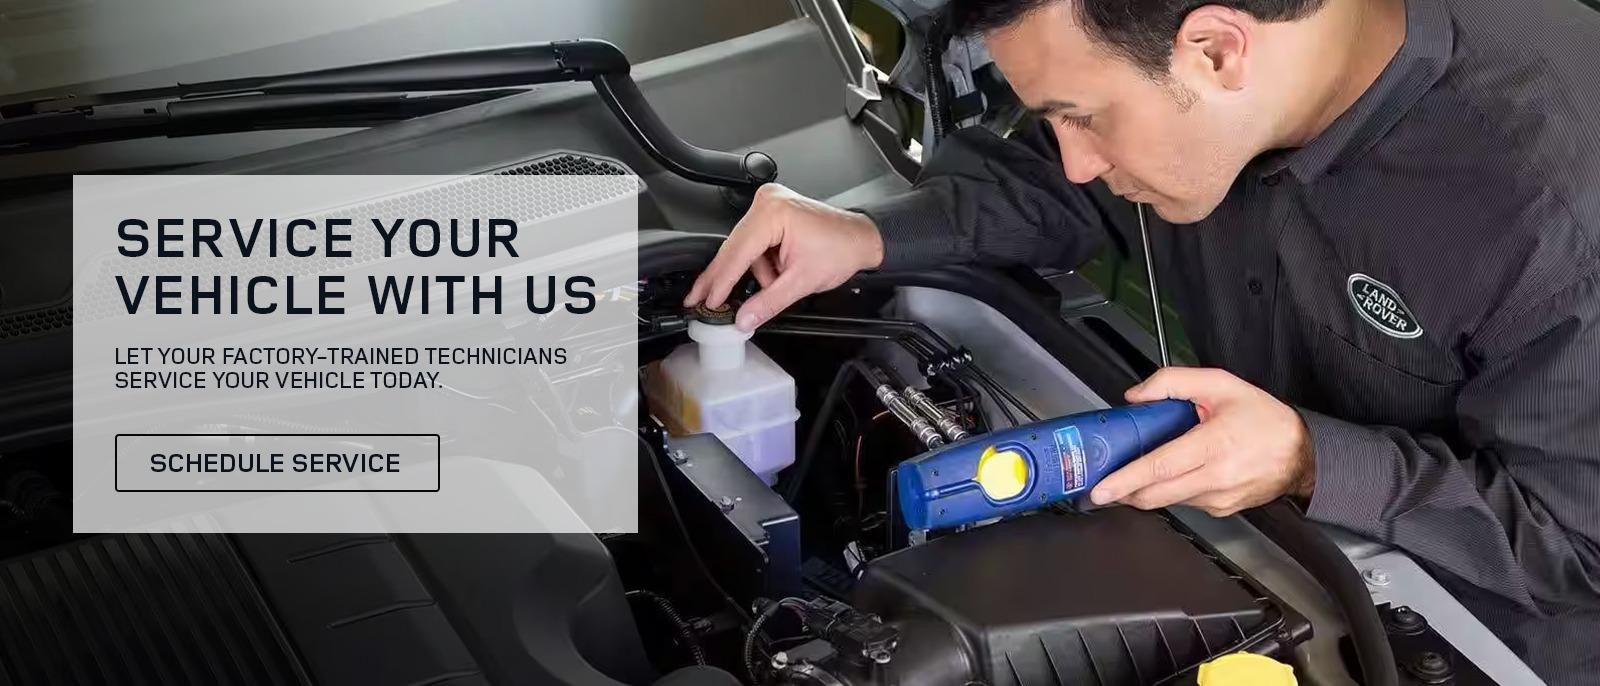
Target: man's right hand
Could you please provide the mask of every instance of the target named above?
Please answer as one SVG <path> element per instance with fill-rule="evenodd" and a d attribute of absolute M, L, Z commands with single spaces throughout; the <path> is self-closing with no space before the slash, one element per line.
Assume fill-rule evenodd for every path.
<path fill-rule="evenodd" d="M 754 274 L 762 290 L 742 305 L 736 316 L 736 327 L 749 332 L 804 296 L 836 288 L 860 270 L 878 268 L 884 259 L 884 245 L 875 224 L 864 214 L 839 209 L 803 196 L 781 185 L 769 183 L 756 190 L 753 204 L 722 245 L 714 259 L 694 283 L 683 303 L 687 308 L 704 302 L 708 307 L 722 306 L 732 289 L 747 271 Z"/>

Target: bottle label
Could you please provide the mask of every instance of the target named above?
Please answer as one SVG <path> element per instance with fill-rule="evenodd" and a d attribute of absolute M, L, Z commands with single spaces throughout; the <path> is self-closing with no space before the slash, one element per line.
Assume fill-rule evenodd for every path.
<path fill-rule="evenodd" d="M 1056 430 L 1053 435 L 1060 457 L 1062 475 L 1063 493 L 1070 493 L 1084 486 L 1086 475 L 1085 452 L 1080 432 L 1076 426 L 1068 426 Z"/>

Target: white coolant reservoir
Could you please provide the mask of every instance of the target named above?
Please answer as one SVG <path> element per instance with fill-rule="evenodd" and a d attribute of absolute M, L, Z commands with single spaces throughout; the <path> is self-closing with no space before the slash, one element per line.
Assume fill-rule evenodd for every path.
<path fill-rule="evenodd" d="M 751 334 L 730 325 L 691 321 L 687 331 L 693 343 L 685 344 L 647 368 L 645 390 L 655 415 L 665 424 L 672 435 L 708 432 L 715 434 L 768 485 L 775 483 L 778 472 L 793 463 L 795 455 L 796 394 L 794 379 L 750 341 Z"/>

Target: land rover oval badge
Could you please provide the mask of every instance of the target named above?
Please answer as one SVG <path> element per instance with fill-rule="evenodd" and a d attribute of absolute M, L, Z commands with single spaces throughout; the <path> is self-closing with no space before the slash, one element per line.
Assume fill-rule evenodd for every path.
<path fill-rule="evenodd" d="M 1348 295 L 1356 311 L 1369 323 L 1384 333 L 1397 338 L 1408 339 L 1419 337 L 1423 331 L 1413 314 L 1392 288 L 1365 274 L 1355 273 L 1349 276 L 1347 283 Z"/>

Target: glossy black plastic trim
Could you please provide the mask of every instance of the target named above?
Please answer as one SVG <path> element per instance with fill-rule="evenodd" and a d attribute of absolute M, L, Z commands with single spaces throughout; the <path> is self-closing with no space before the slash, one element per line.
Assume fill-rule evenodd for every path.
<path fill-rule="evenodd" d="M 582 39 L 516 46 L 467 50 L 285 75 L 233 79 L 153 89 L 36 100 L 0 106 L 0 145 L 28 145 L 41 128 L 62 132 L 49 141 L 50 146 L 76 144 L 68 134 L 84 133 L 91 143 L 113 135 L 103 120 L 120 107 L 126 111 L 130 104 L 172 98 L 172 102 L 110 122 L 111 127 L 140 138 L 183 116 L 194 117 L 200 112 L 229 114 L 237 127 L 249 128 L 249 115 L 267 106 L 274 113 L 283 107 L 282 96 L 426 93 L 506 88 L 548 83 L 589 81 L 634 140 L 666 169 L 693 181 L 749 191 L 778 177 L 776 161 L 760 151 L 737 154 L 696 147 L 671 132 L 630 77 L 631 64 L 619 48 L 603 40 Z M 331 117 L 326 109 L 343 101 L 316 98 L 316 111 Z M 357 101 L 344 104 L 359 108 L 369 104 Z M 224 123 L 214 118 L 210 126 L 220 129 Z M 222 104 L 236 99 L 233 108 Z"/>

